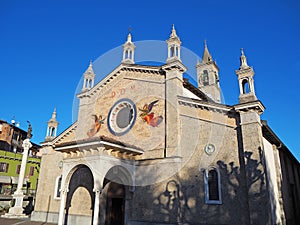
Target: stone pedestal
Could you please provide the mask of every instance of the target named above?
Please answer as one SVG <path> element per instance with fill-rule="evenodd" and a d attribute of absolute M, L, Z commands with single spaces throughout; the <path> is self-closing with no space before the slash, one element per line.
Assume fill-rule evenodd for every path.
<path fill-rule="evenodd" d="M 9 209 L 9 212 L 4 215 L 0 216 L 2 217 L 7 218 L 28 218 L 28 216 L 24 214 L 23 213 L 24 209 L 23 208 L 23 200 L 24 196 L 23 193 L 14 193 L 13 198 L 14 200 L 15 198 L 15 205 Z"/>

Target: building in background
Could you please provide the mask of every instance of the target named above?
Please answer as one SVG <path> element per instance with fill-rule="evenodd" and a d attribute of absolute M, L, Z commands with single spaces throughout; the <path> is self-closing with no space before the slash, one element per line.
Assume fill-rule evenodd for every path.
<path fill-rule="evenodd" d="M 83 75 L 83 84 L 81 92 L 76 95 L 79 99 L 78 120 L 60 134 L 49 138 L 49 134 L 56 134 L 57 122 L 48 124 L 48 133 L 41 150 L 42 158 L 40 177 L 33 220 L 56 222 L 60 225 L 66 224 L 121 225 L 173 225 L 178 224 L 201 225 L 205 224 L 234 225 L 261 225 L 282 224 L 295 225 L 300 223 L 300 164 L 284 144 L 260 116 L 266 108 L 256 96 L 254 81 L 254 69 L 248 65 L 243 49 L 240 58 L 240 67 L 236 70 L 237 82 L 236 88 L 240 92 L 237 105 L 226 105 L 221 102 L 218 68 L 205 43 L 202 60 L 195 65 L 197 72 L 197 88 L 184 78 L 186 69 L 181 60 L 181 42 L 174 27 L 167 42 L 168 55 L 165 64 L 158 66 L 135 64 L 134 57 L 136 49 L 130 33 L 123 47 L 123 58 L 120 65 L 98 83 L 94 84 L 95 74 L 91 63 Z"/>
<path fill-rule="evenodd" d="M 23 148 L 22 147 L 23 140 L 25 140 L 27 135 L 27 131 L 20 129 L 18 125 L 13 121 L 9 123 L 3 120 L 0 120 L 0 200 L 9 200 L 16 189 L 21 165 Z M 41 160 L 38 154 L 40 146 L 32 142 L 32 147 L 30 148 L 27 162 L 26 167 L 25 177 L 23 187 L 24 194 L 27 196 L 35 196 L 37 187 Z"/>

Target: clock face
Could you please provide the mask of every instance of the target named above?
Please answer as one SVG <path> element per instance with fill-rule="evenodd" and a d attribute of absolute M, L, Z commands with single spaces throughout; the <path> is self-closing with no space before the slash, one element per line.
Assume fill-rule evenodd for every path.
<path fill-rule="evenodd" d="M 121 99 L 115 103 L 112 107 L 109 113 L 108 118 L 108 127 L 111 133 L 117 136 L 119 136 L 123 135 L 129 131 L 131 129 L 135 122 L 136 118 L 136 107 L 134 103 L 129 99 Z"/>
<path fill-rule="evenodd" d="M 215 146 L 212 144 L 207 144 L 205 147 L 205 151 L 208 155 L 212 154 L 215 150 Z"/>

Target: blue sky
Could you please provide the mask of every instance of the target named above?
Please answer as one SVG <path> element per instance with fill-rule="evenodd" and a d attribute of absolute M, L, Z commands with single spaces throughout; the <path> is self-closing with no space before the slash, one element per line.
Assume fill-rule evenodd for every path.
<path fill-rule="evenodd" d="M 174 24 L 184 47 L 201 56 L 203 49 L 203 40 L 206 39 L 211 53 L 220 68 L 220 83 L 226 104 L 237 104 L 239 92 L 237 78 L 234 71 L 239 67 L 240 48 L 244 48 L 249 65 L 253 66 L 255 73 L 255 87 L 257 96 L 267 108 L 262 118 L 268 120 L 270 126 L 291 151 L 300 159 L 299 116 L 300 102 L 299 98 L 300 68 L 300 2 L 296 0 L 250 1 L 149 1 L 97 1 L 93 0 L 79 1 L 45 1 L 29 0 L 25 1 L 4 0 L 0 1 L 0 53 L 1 93 L 0 119 L 10 121 L 13 116 L 21 123 L 21 128 L 27 129 L 26 120 L 31 121 L 33 128 L 33 141 L 38 143 L 44 140 L 47 124 L 54 107 L 56 107 L 60 133 L 72 123 L 72 114 L 73 100 L 77 85 L 91 60 L 95 61 L 106 52 L 123 44 L 126 38 L 129 26 L 132 26 L 133 41 L 154 40 L 165 41 L 169 36 L 172 24 Z"/>

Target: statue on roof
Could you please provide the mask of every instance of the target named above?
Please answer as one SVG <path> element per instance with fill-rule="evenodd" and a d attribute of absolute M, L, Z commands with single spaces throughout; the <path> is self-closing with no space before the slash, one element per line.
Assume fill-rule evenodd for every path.
<path fill-rule="evenodd" d="M 32 132 L 32 127 L 30 122 L 28 121 L 27 120 L 28 125 L 27 136 L 26 137 L 27 139 L 31 139 L 32 135 L 33 137 Z"/>

